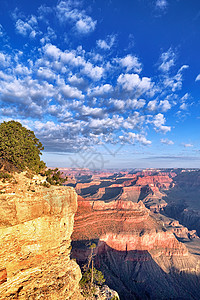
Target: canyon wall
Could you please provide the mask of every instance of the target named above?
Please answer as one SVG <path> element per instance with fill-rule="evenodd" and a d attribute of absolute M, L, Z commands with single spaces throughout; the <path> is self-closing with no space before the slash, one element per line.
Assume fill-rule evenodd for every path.
<path fill-rule="evenodd" d="M 5 184 L 0 183 L 0 188 L 1 192 L 0 197 L 0 299 L 52 299 L 50 300 L 82 299 L 79 289 L 79 282 L 81 278 L 81 272 L 79 267 L 74 260 L 70 260 L 71 242 L 71 235 L 73 230 L 74 220 L 74 215 L 77 209 L 77 195 L 73 188 L 69 187 L 53 186 L 49 188 L 40 185 L 40 180 L 33 181 L 19 174 L 14 178 L 17 182 Z"/>
<path fill-rule="evenodd" d="M 80 264 L 84 264 L 92 251 L 89 247 L 90 243 L 96 243 L 96 247 L 93 254 L 96 267 L 102 271 L 106 279 L 107 284 L 118 292 L 121 300 L 146 299 L 197 299 L 200 292 L 200 266 L 198 257 L 192 256 L 184 244 L 178 241 L 173 232 L 166 229 L 164 223 L 154 217 L 154 213 L 147 209 L 142 201 L 137 202 L 118 200 L 106 203 L 102 201 L 95 201 L 85 200 L 79 196 L 78 209 L 75 218 L 74 231 L 72 236 L 73 244 L 72 255 Z"/>

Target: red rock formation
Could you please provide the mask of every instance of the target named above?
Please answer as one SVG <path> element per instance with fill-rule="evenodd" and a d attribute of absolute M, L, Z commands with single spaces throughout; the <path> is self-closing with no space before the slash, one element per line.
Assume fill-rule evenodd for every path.
<path fill-rule="evenodd" d="M 173 180 L 169 176 L 165 175 L 157 175 L 155 176 L 149 176 L 139 177 L 136 183 L 138 185 L 144 186 L 148 184 L 151 187 L 156 186 L 160 188 L 169 188 L 170 185 Z"/>
<path fill-rule="evenodd" d="M 98 247 L 101 247 L 102 242 L 106 243 L 109 247 L 118 251 L 144 250 L 148 251 L 154 255 L 187 255 L 188 251 L 184 245 L 176 240 L 175 236 L 170 232 L 163 231 L 161 224 L 158 224 L 154 218 L 149 214 L 149 210 L 145 208 L 144 204 L 140 201 L 139 203 L 134 203 L 130 201 L 113 201 L 105 204 L 103 201 L 78 201 L 78 208 L 75 218 L 74 231 L 72 237 L 73 240 L 86 240 L 99 239 L 99 244 L 96 251 L 98 251 Z"/>

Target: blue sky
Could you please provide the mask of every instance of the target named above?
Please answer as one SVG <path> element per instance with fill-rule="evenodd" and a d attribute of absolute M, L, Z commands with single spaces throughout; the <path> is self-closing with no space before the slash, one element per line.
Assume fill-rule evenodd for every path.
<path fill-rule="evenodd" d="M 190 167 L 200 167 L 200 139 L 199 135 L 200 123 L 200 2 L 192 0 L 143 0 L 105 1 L 101 0 L 85 1 L 44 1 L 0 0 L 0 122 L 12 119 L 20 121 L 24 126 L 33 130 L 44 146 L 43 160 L 50 166 L 103 168 Z"/>

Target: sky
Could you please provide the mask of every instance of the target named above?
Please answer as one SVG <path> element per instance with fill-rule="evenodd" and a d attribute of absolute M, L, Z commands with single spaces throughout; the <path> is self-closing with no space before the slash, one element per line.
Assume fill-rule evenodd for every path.
<path fill-rule="evenodd" d="M 200 2 L 196 0 L 76 0 L 45 0 L 28 1 L 24 0 L 0 0 L 0 123 L 4 121 L 15 120 L 20 122 L 29 129 L 33 130 L 44 146 L 42 158 L 49 167 L 86 167 L 94 169 L 123 168 L 200 168 Z"/>

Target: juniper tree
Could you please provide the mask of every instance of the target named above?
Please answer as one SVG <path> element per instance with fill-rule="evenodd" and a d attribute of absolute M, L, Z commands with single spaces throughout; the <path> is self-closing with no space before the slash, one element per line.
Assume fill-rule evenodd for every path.
<path fill-rule="evenodd" d="M 4 122 L 0 124 L 0 154 L 1 164 L 9 163 L 14 166 L 21 171 L 27 168 L 37 173 L 45 169 L 45 163 L 40 159 L 41 151 L 44 149 L 41 142 L 36 137 L 33 131 L 27 129 L 27 128 L 23 127 L 21 123 L 11 120 L 13 121 Z"/>

